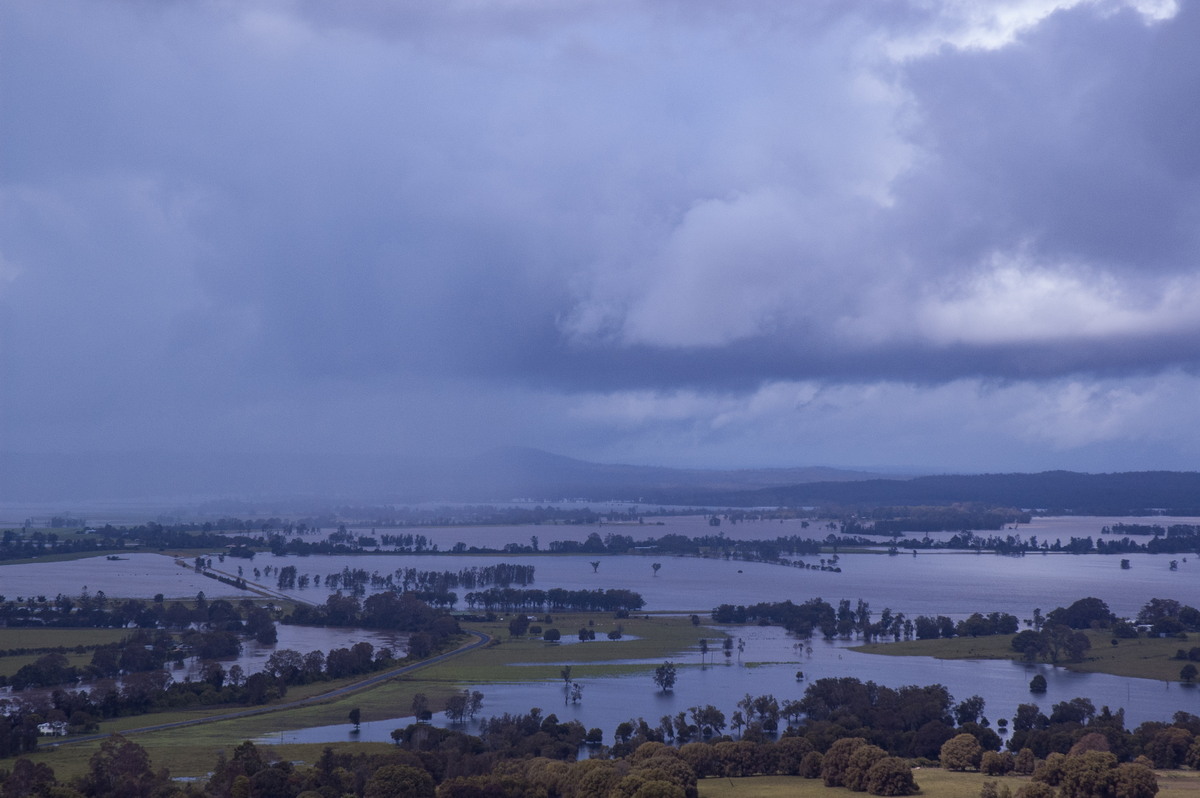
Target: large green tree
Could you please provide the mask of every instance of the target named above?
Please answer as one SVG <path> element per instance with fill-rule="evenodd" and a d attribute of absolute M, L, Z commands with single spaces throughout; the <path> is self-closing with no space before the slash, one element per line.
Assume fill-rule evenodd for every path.
<path fill-rule="evenodd" d="M 872 795 L 885 796 L 901 796 L 917 794 L 919 789 L 913 775 L 913 770 L 904 759 L 889 756 L 876 761 L 866 773 L 865 786 L 867 792 Z"/>
<path fill-rule="evenodd" d="M 965 733 L 957 735 L 945 743 L 941 748 L 940 757 L 942 767 L 947 770 L 958 771 L 972 770 L 977 768 L 982 756 L 982 746 L 974 735 Z"/>
<path fill-rule="evenodd" d="M 668 692 L 672 690 L 676 682 L 677 677 L 676 668 L 672 662 L 665 662 L 655 670 L 654 681 L 657 686 L 664 692 Z"/>
<path fill-rule="evenodd" d="M 367 781 L 363 791 L 364 798 L 434 798 L 435 788 L 432 776 L 425 770 L 407 765 L 387 765 L 375 771 Z"/>
<path fill-rule="evenodd" d="M 825 754 L 822 761 L 821 776 L 826 787 L 834 787 L 843 786 L 846 773 L 852 756 L 857 749 L 868 744 L 866 739 L 859 737 L 839 739 L 831 745 Z"/>

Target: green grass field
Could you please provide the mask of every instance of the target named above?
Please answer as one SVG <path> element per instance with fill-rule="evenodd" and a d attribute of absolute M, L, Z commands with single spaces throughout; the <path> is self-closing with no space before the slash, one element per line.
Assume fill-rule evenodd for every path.
<path fill-rule="evenodd" d="M 685 617 L 661 615 L 639 616 L 616 621 L 610 614 L 554 614 L 552 624 L 538 623 L 545 628 L 553 627 L 560 630 L 564 640 L 577 641 L 578 630 L 592 621 L 597 640 L 584 643 L 554 644 L 530 637 L 515 639 L 508 637 L 507 619 L 488 624 L 471 623 L 469 627 L 492 635 L 499 644 L 431 669 L 440 678 L 476 683 L 560 679 L 561 661 L 568 660 L 574 663 L 572 673 L 575 678 L 616 675 L 647 670 L 646 664 L 614 664 L 622 660 L 673 660 L 678 666 L 699 665 L 699 654 L 685 654 L 689 648 L 697 647 L 701 638 L 709 639 L 710 650 L 719 648 L 724 634 L 704 626 L 695 626 Z M 607 639 L 607 633 L 619 625 L 623 628 L 624 639 L 614 641 Z M 519 671 L 509 666 L 522 663 Z"/>
<path fill-rule="evenodd" d="M 92 646 L 121 641 L 131 633 L 129 629 L 63 628 L 30 628 L 0 628 L 0 650 L 27 648 L 36 649 L 61 647 Z"/>
<path fill-rule="evenodd" d="M 1120 676 L 1168 681 L 1180 681 L 1179 671 L 1187 662 L 1173 659 L 1177 649 L 1190 649 L 1196 642 L 1177 638 L 1143 638 L 1119 640 L 1116 646 L 1112 645 L 1112 635 L 1101 632 L 1088 631 L 1092 646 L 1084 660 L 1077 663 L 1064 663 L 1062 667 L 1081 672 L 1097 672 Z M 997 635 L 988 637 L 903 641 L 896 643 L 877 643 L 856 647 L 855 651 L 894 656 L 927 656 L 942 659 L 1004 659 L 1019 660 L 1021 656 L 1010 648 L 1011 635 Z"/>
<path fill-rule="evenodd" d="M 842 788 L 826 788 L 819 779 L 805 779 L 797 777 L 751 777 L 738 779 L 716 778 L 703 779 L 698 782 L 700 798 L 833 798 L 865 795 Z M 1029 780 L 1023 777 L 986 777 L 978 773 L 950 772 L 936 768 L 916 770 L 914 775 L 922 796 L 929 798 L 971 798 L 978 796 L 984 780 L 995 781 L 1000 785 L 1007 785 L 1012 793 Z M 1200 796 L 1200 771 L 1159 771 L 1157 775 L 1160 789 L 1158 794 L 1182 798 Z"/>
<path fill-rule="evenodd" d="M 50 649 L 62 647 L 72 649 L 79 646 L 91 647 L 108 643 L 118 642 L 128 636 L 130 630 L 118 629 L 70 629 L 48 628 L 2 628 L 0 632 L 0 651 L 23 649 Z M 10 678 L 24 665 L 34 663 L 43 653 L 27 653 L 0 657 L 0 674 Z M 84 666 L 91 662 L 92 652 L 82 653 L 68 651 L 65 655 L 72 666 Z"/>

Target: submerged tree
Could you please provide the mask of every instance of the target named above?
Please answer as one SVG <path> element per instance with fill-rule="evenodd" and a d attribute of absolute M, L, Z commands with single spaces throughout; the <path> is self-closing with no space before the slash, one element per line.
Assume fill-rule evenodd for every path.
<path fill-rule="evenodd" d="M 677 677 L 676 668 L 670 661 L 667 661 L 656 669 L 654 679 L 655 684 L 664 692 L 671 691 L 675 685 Z"/>

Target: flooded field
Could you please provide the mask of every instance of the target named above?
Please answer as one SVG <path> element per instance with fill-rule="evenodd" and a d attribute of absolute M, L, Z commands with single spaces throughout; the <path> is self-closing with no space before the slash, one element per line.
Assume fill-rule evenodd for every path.
<path fill-rule="evenodd" d="M 746 604 L 820 597 L 831 602 L 864 599 L 878 612 L 887 607 L 907 615 L 938 614 L 961 617 L 976 611 L 1005 611 L 1026 619 L 1035 607 L 1047 611 L 1090 595 L 1102 598 L 1117 615 L 1133 616 L 1151 597 L 1167 597 L 1200 607 L 1199 561 L 1194 556 L 1129 554 L 1130 569 L 1121 569 L 1121 557 L 1109 555 L 1033 554 L 1019 557 L 936 551 L 918 554 L 844 553 L 837 556 L 840 573 L 757 562 L 658 555 L 451 555 L 381 554 L 282 556 L 261 553 L 252 560 L 213 562 L 214 569 L 234 577 L 241 566 L 247 580 L 255 581 L 254 568 L 263 573 L 256 581 L 267 591 L 321 604 L 329 592 L 312 582 L 347 569 L 360 569 L 386 577 L 400 569 L 451 571 L 503 562 L 534 567 L 534 589 L 628 589 L 642 594 L 647 611 L 707 612 L 720 603 Z M 170 598 L 191 597 L 202 590 L 209 598 L 255 595 L 202 575 L 164 555 L 137 552 L 114 562 L 101 557 L 54 563 L 0 565 L 0 594 L 10 597 L 103 591 L 110 596 L 150 598 L 159 592 Z M 273 571 L 293 565 L 299 575 L 313 576 L 309 587 L 279 591 Z M 468 610 L 467 589 L 459 589 L 457 610 Z M 798 559 L 815 567 L 824 556 Z"/>
<path fill-rule="evenodd" d="M 734 560 L 632 555 L 525 555 L 370 555 L 255 558 L 255 564 L 294 565 L 300 574 L 326 575 L 348 569 L 365 569 L 385 576 L 400 568 L 442 571 L 504 562 L 535 567 L 533 588 L 628 589 L 642 594 L 648 611 L 707 612 L 720 603 L 749 604 L 789 599 L 799 602 L 817 596 L 834 603 L 840 599 L 867 600 L 877 612 L 887 607 L 907 615 L 936 614 L 964 616 L 974 611 L 1005 611 L 1026 619 L 1035 607 L 1047 611 L 1087 596 L 1100 597 L 1119 615 L 1133 614 L 1152 597 L 1169 597 L 1200 606 L 1200 582 L 1196 578 L 1200 562 L 1169 555 L 1130 555 L 1131 569 L 1121 570 L 1120 558 L 1104 555 L 1048 554 L 1019 557 L 945 552 L 922 553 L 917 556 L 874 553 L 842 554 L 839 558 L 840 573 Z M 324 600 L 323 588 L 291 589 L 286 593 L 312 601 Z M 459 609 L 466 609 L 466 590 L 459 590 Z M 1169 569 L 1171 559 L 1179 560 L 1176 571 Z M 656 574 L 651 566 L 656 562 L 663 566 Z M 599 560 L 601 565 L 594 571 L 590 563 Z M 802 558 L 815 565 L 818 557 Z"/>
<path fill-rule="evenodd" d="M 390 528 L 352 525 L 348 529 L 356 535 L 422 534 L 443 553 L 458 545 L 498 548 L 510 543 L 529 545 L 535 535 L 543 552 L 554 541 L 585 541 L 590 534 L 629 536 L 638 541 L 674 534 L 692 537 L 719 535 L 734 541 L 796 536 L 822 540 L 837 529 L 822 521 L 806 521 L 801 519 L 724 521 L 717 527 L 711 526 L 707 515 L 655 516 L 646 514 L 640 523 L 603 523 L 596 525 L 577 525 L 562 523 L 547 523 L 535 525 L 480 525 L 437 527 Z M 1102 527 L 1120 524 L 1200 524 L 1200 517 L 1138 517 L 1054 516 L 1033 518 L 1030 524 L 1015 524 L 1001 531 L 979 531 L 980 535 L 1020 535 L 1024 540 L 1036 535 L 1039 541 L 1060 539 L 1065 543 L 1072 537 L 1099 537 Z M 303 537 L 310 541 L 327 538 L 335 529 L 331 527 Z M 934 540 L 944 540 L 957 532 L 929 533 Z M 904 536 L 922 538 L 926 532 L 911 532 Z M 876 538 L 883 546 L 888 538 Z"/>
<path fill-rule="evenodd" d="M 109 560 L 104 556 L 56 562 L 0 564 L 0 593 L 11 600 L 21 596 L 47 596 L 51 598 L 58 594 L 79 595 L 85 589 L 93 594 L 100 591 L 111 597 L 148 599 L 161 592 L 168 599 L 193 597 L 202 590 L 207 597 L 253 597 L 253 593 L 241 590 L 196 573 L 193 569 L 178 566 L 172 557 L 150 553 L 130 553 L 121 555 L 119 560 Z"/>
<path fill-rule="evenodd" d="M 851 651 L 847 642 L 814 640 L 807 645 L 776 627 L 726 627 L 726 632 L 745 641 L 744 665 L 719 663 L 701 668 L 699 651 L 683 652 L 677 661 L 679 678 L 672 693 L 658 691 L 649 674 L 583 680 L 583 701 L 574 705 L 566 703 L 562 680 L 524 682 L 516 672 L 512 682 L 469 686 L 485 694 L 481 717 L 510 713 L 525 713 L 535 706 L 564 720 L 579 720 L 586 728 L 600 727 L 609 743 L 616 724 L 641 716 L 654 726 L 660 718 L 699 705 L 714 704 L 729 717 L 744 694 L 773 694 L 779 701 L 800 699 L 808 682 L 821 678 L 850 676 L 895 688 L 907 685 L 944 684 L 957 700 L 980 694 L 986 701 L 985 715 L 994 722 L 1002 717 L 1012 718 L 1019 703 L 1035 703 L 1048 715 L 1053 704 L 1081 696 L 1090 698 L 1097 707 L 1124 708 L 1129 729 L 1147 720 L 1168 720 L 1178 710 L 1200 714 L 1200 689 L 1148 680 L 1072 672 L 1042 664 L 1029 666 L 1007 660 L 940 660 L 923 657 L 892 657 Z M 377 719 L 367 716 L 359 734 L 351 736 L 350 726 L 344 724 L 278 732 L 263 742 L 332 742 L 352 739 L 389 742 L 391 730 L 412 722 L 408 719 Z M 1027 683 L 1038 672 L 1046 677 L 1049 689 L 1042 695 L 1030 693 Z M 569 650 L 564 650 L 563 665 L 572 664 Z M 448 725 L 440 713 L 433 720 L 437 725 Z M 662 662 L 646 662 L 648 671 Z M 796 671 L 803 670 L 804 680 L 797 680 Z"/>
<path fill-rule="evenodd" d="M 251 560 L 213 562 L 213 568 L 236 577 L 238 565 L 267 592 L 321 604 L 329 593 L 322 587 L 278 589 L 274 572 L 288 565 L 313 582 L 350 568 L 386 576 L 404 568 L 448 572 L 504 562 L 534 567 L 533 589 L 627 589 L 643 595 L 646 611 L 708 613 L 715 605 L 810 599 L 867 601 L 876 614 L 887 608 L 909 616 L 942 614 L 958 619 L 976 611 L 1004 611 L 1028 619 L 1036 607 L 1045 612 L 1087 596 L 1102 598 L 1117 615 L 1132 616 L 1151 598 L 1169 598 L 1200 607 L 1196 556 L 1128 554 L 1129 569 L 1121 569 L 1121 557 L 1103 555 L 1035 554 L 1017 557 L 955 552 L 839 553 L 836 572 L 734 560 L 667 556 L 649 552 L 645 555 L 473 555 L 372 553 L 340 556 L 278 556 L 260 553 Z M 680 652 L 680 679 L 673 694 L 656 692 L 648 675 L 587 680 L 580 705 L 565 704 L 561 682 L 527 682 L 516 667 L 509 682 L 472 687 L 485 693 L 485 714 L 525 712 L 535 706 L 610 732 L 617 723 L 639 714 L 651 721 L 698 704 L 717 703 L 728 715 L 739 697 L 747 693 L 799 698 L 805 684 L 796 680 L 797 669 L 809 680 L 826 676 L 854 676 L 888 685 L 943 683 L 958 698 L 979 694 L 987 700 L 989 717 L 1011 716 L 1018 703 L 1050 704 L 1078 696 L 1126 710 L 1128 724 L 1166 719 L 1179 708 L 1200 714 L 1200 691 L 1170 684 L 997 661 L 950 661 L 876 656 L 849 651 L 842 643 L 799 644 L 777 628 L 730 630 L 747 641 L 746 666 L 720 664 L 700 669 L 697 652 Z M 204 576 L 166 556 L 140 552 L 115 561 L 101 557 L 56 563 L 0 565 L 0 593 L 10 597 L 103 591 L 112 597 L 185 598 L 202 591 L 210 598 L 255 595 Z M 672 533 L 699 535 L 711 530 L 702 517 L 664 519 L 664 525 L 473 527 L 437 531 L 448 547 L 459 541 L 491 545 L 530 540 L 583 539 L 592 532 L 626 534 L 640 538 Z M 328 650 L 362 640 L 401 651 L 404 638 L 374 632 L 279 626 L 279 648 Z M 1119 522 L 1146 522 L 1153 519 L 1072 518 L 1042 519 L 1008 532 L 1050 540 L 1099 534 L 1100 527 Z M 728 537 L 762 538 L 793 534 L 823 535 L 796 522 L 759 521 L 720 526 Z M 283 738 L 327 741 L 347 738 L 348 726 L 283 733 Z M 248 643 L 238 661 L 248 673 L 257 670 L 274 649 Z M 358 739 L 388 739 L 395 721 L 367 717 Z M 1051 687 L 1043 697 L 1029 694 L 1028 682 L 1035 671 L 1045 674 Z M 469 610 L 466 590 L 459 590 L 458 611 Z M 814 566 L 831 553 L 801 559 Z M 563 664 L 570 664 L 571 646 L 562 647 Z"/>

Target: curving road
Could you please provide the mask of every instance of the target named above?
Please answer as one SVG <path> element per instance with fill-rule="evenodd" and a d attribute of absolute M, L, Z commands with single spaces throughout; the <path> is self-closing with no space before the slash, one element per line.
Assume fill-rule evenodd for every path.
<path fill-rule="evenodd" d="M 332 700 L 375 686 L 386 681 L 450 659 L 481 647 L 490 642 L 493 638 L 485 633 L 467 630 L 466 634 L 476 638 L 451 651 L 436 655 L 431 658 L 372 675 L 362 680 L 327 692 L 301 699 L 221 714 L 130 729 L 120 732 L 124 736 L 159 731 L 271 713 Z M 39 743 L 39 749 L 51 749 L 61 746 L 107 739 L 110 733 L 99 733 L 52 742 Z"/>

